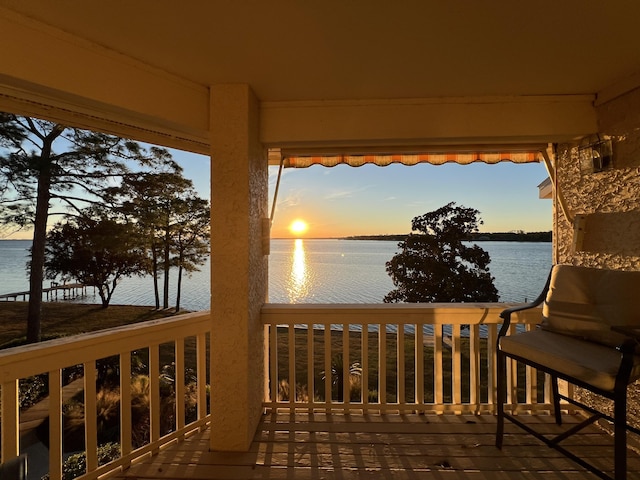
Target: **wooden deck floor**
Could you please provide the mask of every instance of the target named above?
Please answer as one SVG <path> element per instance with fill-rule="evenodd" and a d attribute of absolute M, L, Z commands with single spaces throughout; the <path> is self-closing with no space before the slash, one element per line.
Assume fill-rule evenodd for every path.
<path fill-rule="evenodd" d="M 319 480 L 382 479 L 412 480 L 427 479 L 467 480 L 486 479 L 554 479 L 574 480 L 598 478 L 507 422 L 504 448 L 500 451 L 494 445 L 495 419 L 492 415 L 470 416 L 440 415 L 362 415 L 289 414 L 265 416 L 259 427 L 250 451 L 246 453 L 208 452 L 209 431 L 197 434 L 160 452 L 157 456 L 131 467 L 120 475 L 118 479 L 315 479 Z M 605 470 L 612 470 L 612 438 L 597 427 L 591 427 L 562 443 Z M 542 431 L 553 433 L 559 431 L 550 416 L 522 416 Z M 630 449 L 628 479 L 640 479 L 640 456 Z M 568 417 L 566 424 L 575 423 L 581 417 Z"/>

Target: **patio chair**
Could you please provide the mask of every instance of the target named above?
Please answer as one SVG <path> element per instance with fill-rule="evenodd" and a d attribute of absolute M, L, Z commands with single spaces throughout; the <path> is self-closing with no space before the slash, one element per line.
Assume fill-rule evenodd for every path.
<path fill-rule="evenodd" d="M 609 420 L 614 426 L 614 480 L 626 479 L 627 450 L 626 443 L 627 429 L 640 435 L 640 430 L 628 425 L 626 419 L 626 397 L 628 385 L 640 377 L 640 349 L 636 349 L 640 336 L 640 271 L 616 271 L 566 265 L 555 265 L 540 296 L 532 303 L 504 310 L 500 315 L 504 322 L 498 335 L 497 354 L 497 380 L 498 400 L 496 446 L 502 449 L 504 432 L 504 420 L 507 419 L 605 480 L 611 477 L 560 445 L 561 441 L 601 418 Z M 552 438 L 542 435 L 510 413 L 505 412 L 507 385 L 506 359 L 513 359 L 547 373 L 551 376 L 555 420 L 558 425 L 562 424 L 560 399 L 577 406 L 591 415 L 581 423 Z M 614 401 L 613 417 L 559 392 L 558 383 L 559 378 Z M 538 306 L 543 303 L 541 323 L 536 330 L 509 335 L 511 314 Z"/>

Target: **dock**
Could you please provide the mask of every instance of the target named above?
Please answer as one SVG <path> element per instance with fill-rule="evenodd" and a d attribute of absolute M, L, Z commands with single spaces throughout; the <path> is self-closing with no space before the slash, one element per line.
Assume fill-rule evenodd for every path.
<path fill-rule="evenodd" d="M 54 301 L 59 299 L 66 300 L 70 300 L 86 294 L 86 286 L 79 283 L 59 284 L 56 282 L 51 282 L 51 287 L 43 288 L 43 293 L 46 297 L 46 301 Z M 25 302 L 31 293 L 28 291 L 0 294 L 0 301 L 17 301 L 20 299 Z"/>

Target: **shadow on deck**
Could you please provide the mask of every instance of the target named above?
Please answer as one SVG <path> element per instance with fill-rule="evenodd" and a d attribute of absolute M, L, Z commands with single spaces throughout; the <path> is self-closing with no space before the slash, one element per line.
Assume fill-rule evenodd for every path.
<path fill-rule="evenodd" d="M 248 453 L 208 452 L 209 430 L 192 436 L 163 450 L 156 456 L 132 466 L 116 477 L 122 479 L 345 479 L 479 479 L 587 479 L 596 477 L 516 427 L 507 422 L 504 448 L 500 451 L 494 446 L 495 418 L 491 415 L 381 415 L 299 414 L 267 414 L 262 420 Z M 593 425 L 562 443 L 575 453 L 611 473 L 613 465 L 612 437 Z M 560 431 L 550 415 L 526 416 L 527 423 L 535 423 L 539 430 L 551 433 Z M 640 456 L 629 449 L 628 478 L 640 478 Z M 565 416 L 565 424 L 577 423 L 582 417 Z"/>

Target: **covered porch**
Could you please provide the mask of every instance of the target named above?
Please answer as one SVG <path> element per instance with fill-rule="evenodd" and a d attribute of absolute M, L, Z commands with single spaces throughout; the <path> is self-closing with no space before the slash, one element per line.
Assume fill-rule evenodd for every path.
<path fill-rule="evenodd" d="M 206 478 L 232 461 L 229 478 L 316 478 L 452 476 L 448 478 L 584 478 L 584 471 L 510 430 L 503 454 L 491 446 L 495 392 L 494 339 L 501 305 L 417 305 L 284 306 L 268 304 L 268 261 L 270 234 L 268 166 L 287 158 L 322 159 L 384 155 L 437 155 L 542 150 L 552 182 L 554 262 L 620 269 L 640 269 L 640 154 L 640 49 L 635 28 L 640 6 L 545 2 L 524 6 L 501 0 L 491 8 L 477 2 L 460 8 L 440 2 L 411 2 L 404 8 L 387 2 L 247 3 L 198 1 L 182 9 L 150 0 L 80 6 L 72 2 L 0 0 L 0 38 L 4 56 L 0 66 L 0 110 L 208 155 L 211 167 L 211 310 L 165 322 L 63 340 L 0 353 L 2 392 L 2 461 L 21 454 L 18 379 L 45 372 L 52 388 L 49 471 L 51 480 L 62 479 L 62 370 L 80 363 L 85 371 L 87 478 L 112 475 L 158 478 Z M 121 458 L 100 466 L 94 401 L 96 360 L 118 357 L 122 397 Z M 177 365 L 183 365 L 187 337 L 198 369 L 195 420 L 186 420 L 184 403 L 176 401 L 176 423 L 168 433 L 161 428 L 160 346 L 169 342 Z M 150 376 L 150 442 L 140 448 L 131 444 L 128 355 L 140 348 L 148 348 Z M 508 407 L 548 425 L 549 387 L 534 371 L 512 368 Z M 599 463 L 605 435 L 584 434 L 575 439 Z M 360 396 L 345 396 L 355 362 L 362 364 Z M 603 140 L 613 145 L 613 153 L 602 163 L 597 145 Z M 329 374 L 333 368 L 342 380 L 342 397 Z M 184 382 L 177 378 L 176 399 L 183 396 Z M 297 455 L 305 445 L 311 448 L 295 467 Z M 638 472 L 636 459 L 630 455 L 630 472 Z M 342 363 L 331 365 L 338 352 Z"/>
<path fill-rule="evenodd" d="M 235 403 L 238 392 L 228 391 L 223 405 L 210 404 L 208 392 L 224 381 L 224 375 L 212 375 L 206 365 L 212 332 L 204 312 L 88 334 L 0 352 L 0 367 L 4 373 L 1 393 L 3 450 L 27 453 L 32 471 L 59 473 L 68 453 L 65 414 L 68 410 L 62 378 L 66 369 L 80 363 L 84 373 L 80 381 L 85 407 L 82 436 L 87 449 L 85 478 L 157 479 L 350 478 L 480 478 L 492 479 L 585 478 L 587 470 L 508 423 L 502 451 L 495 447 L 495 341 L 501 304 L 426 305 L 379 305 L 265 305 L 260 315 L 268 337 L 266 383 L 259 419 L 248 446 L 240 451 L 211 450 L 211 442 L 224 443 L 231 434 L 212 424 L 213 411 Z M 510 362 L 507 408 L 540 431 L 553 434 L 579 424 L 584 418 L 565 407 L 564 424 L 560 427 L 553 422 L 550 379 L 530 368 L 523 369 Z M 17 407 L 17 380 L 45 371 L 50 386 L 47 438 L 38 439 L 48 444 L 45 452 L 31 449 L 35 434 Z M 107 360 L 119 366 L 119 457 L 106 462 L 99 454 L 106 419 L 104 393 L 97 389 L 96 374 Z M 588 427 L 562 444 L 579 457 L 611 474 L 613 441 L 606 422 Z M 146 351 L 148 356 L 149 400 L 148 420 L 141 423 L 149 429 L 149 438 L 141 444 L 136 440 L 140 426 L 131 364 L 133 357 Z M 639 443 L 629 436 L 628 475 L 640 474 Z M 163 379 L 166 363 L 174 364 L 173 392 L 168 395 Z M 536 314 L 518 315 L 515 328 L 532 329 Z M 195 384 L 185 374 L 187 365 L 193 365 Z"/>

